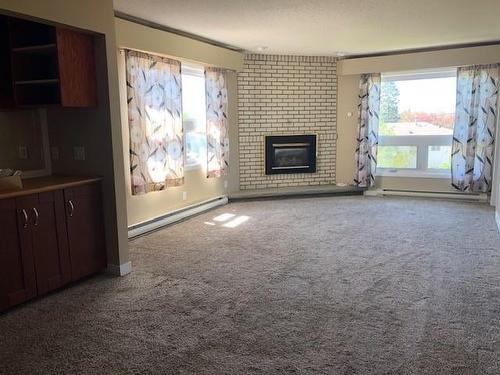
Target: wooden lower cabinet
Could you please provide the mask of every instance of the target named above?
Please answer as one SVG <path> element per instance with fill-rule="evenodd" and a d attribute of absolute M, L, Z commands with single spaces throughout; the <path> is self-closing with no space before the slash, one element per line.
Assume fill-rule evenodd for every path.
<path fill-rule="evenodd" d="M 0 223 L 1 233 L 0 260 L 0 310 L 3 310 L 32 298 L 37 295 L 34 264 L 31 246 L 31 238 L 29 234 L 27 212 L 17 206 L 16 199 L 0 200 Z"/>
<path fill-rule="evenodd" d="M 99 182 L 90 184 L 23 196 L 16 198 L 0 199 L 0 311 L 4 310 L 28 300 L 38 295 L 42 295 L 88 275 L 101 271 L 106 265 L 106 252 L 103 225 L 102 203 Z"/>
<path fill-rule="evenodd" d="M 96 184 L 91 184 L 63 190 L 66 203 L 67 221 L 67 231 L 69 242 L 72 279 L 76 280 L 88 275 L 95 273 L 106 267 L 106 253 L 103 226 L 102 204 L 101 200 L 100 185 Z"/>
<path fill-rule="evenodd" d="M 30 208 L 30 223 L 33 246 L 32 245 L 35 265 L 38 296 L 61 287 L 71 281 L 71 277 L 70 258 L 68 244 L 68 239 L 66 235 L 66 225 L 63 196 L 63 192 L 59 190 L 57 191 L 38 194 L 38 199 L 35 205 Z"/>

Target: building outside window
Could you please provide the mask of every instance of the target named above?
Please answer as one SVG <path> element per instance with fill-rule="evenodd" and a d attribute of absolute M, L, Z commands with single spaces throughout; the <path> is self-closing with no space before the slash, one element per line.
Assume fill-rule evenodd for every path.
<path fill-rule="evenodd" d="M 204 69 L 200 66 L 188 65 L 182 64 L 182 96 L 183 116 L 185 159 L 185 169 L 206 168 L 207 149 L 206 138 L 206 129 L 205 86 Z"/>
<path fill-rule="evenodd" d="M 379 132 L 379 145 L 377 155 L 377 175 L 387 176 L 446 177 L 450 175 L 452 138 L 455 115 L 456 87 L 456 69 L 394 73 L 382 75 Z"/>

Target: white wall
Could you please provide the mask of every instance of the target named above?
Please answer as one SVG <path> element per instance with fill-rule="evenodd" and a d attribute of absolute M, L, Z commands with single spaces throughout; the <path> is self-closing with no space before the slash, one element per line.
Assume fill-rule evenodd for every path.
<path fill-rule="evenodd" d="M 127 220 L 129 227 L 158 217 L 173 211 L 199 202 L 218 197 L 239 189 L 238 148 L 238 126 L 236 69 L 240 69 L 243 64 L 243 55 L 237 52 L 194 40 L 188 38 L 121 19 L 116 19 L 117 48 L 133 49 L 166 56 L 186 62 L 195 62 L 202 65 L 216 66 L 228 69 L 228 111 L 230 147 L 229 172 L 227 176 L 216 178 L 207 178 L 205 168 L 186 169 L 184 182 L 182 186 L 170 187 L 165 190 L 141 195 L 132 195 L 130 187 L 129 135 L 126 91 L 125 60 L 124 56 L 118 51 L 119 80 L 121 111 L 121 124 L 123 131 L 123 152 L 122 159 L 126 167 L 125 185 L 127 200 Z M 182 199 L 184 193 L 187 199 Z"/>
<path fill-rule="evenodd" d="M 169 57 L 176 58 L 180 58 L 204 65 L 209 65 L 237 71 L 243 69 L 243 55 L 238 52 L 199 41 L 189 38 L 146 26 L 119 18 L 115 18 L 117 47 L 126 48 L 147 52 L 154 52 Z"/>
<path fill-rule="evenodd" d="M 24 171 L 45 169 L 45 163 L 43 156 L 42 128 L 39 113 L 35 110 L 18 110 L 9 112 L 0 112 L 0 168 L 7 168 L 18 169 Z M 28 149 L 28 159 L 19 159 L 19 146 L 25 145 Z"/>

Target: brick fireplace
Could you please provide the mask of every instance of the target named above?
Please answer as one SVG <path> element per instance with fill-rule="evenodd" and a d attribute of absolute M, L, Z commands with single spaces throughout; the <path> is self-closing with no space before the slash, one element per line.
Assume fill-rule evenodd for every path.
<path fill-rule="evenodd" d="M 336 96 L 337 90 L 336 59 L 331 57 L 272 55 L 250 54 L 245 57 L 244 70 L 238 73 L 239 127 L 240 190 L 265 188 L 330 184 L 335 182 L 336 116 Z M 293 168 L 282 174 L 284 169 L 269 173 L 266 163 L 266 140 L 271 136 L 303 136 L 316 135 L 315 169 Z M 277 153 L 293 163 L 303 157 L 305 151 L 290 146 L 287 150 L 282 150 Z M 288 144 L 305 142 L 293 141 Z"/>

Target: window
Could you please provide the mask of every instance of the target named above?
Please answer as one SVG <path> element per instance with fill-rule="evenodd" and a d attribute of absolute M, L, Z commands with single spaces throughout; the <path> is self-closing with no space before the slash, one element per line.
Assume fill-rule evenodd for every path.
<path fill-rule="evenodd" d="M 185 165 L 187 169 L 206 166 L 207 148 L 206 141 L 206 120 L 205 97 L 205 86 L 204 71 L 202 67 L 187 65 L 182 64 L 182 96 L 183 116 L 185 159 Z"/>
<path fill-rule="evenodd" d="M 379 132 L 379 145 L 377 155 L 377 175 L 445 177 L 450 174 L 452 137 L 455 114 L 456 82 L 456 70 L 451 70 L 408 72 L 382 75 Z"/>

